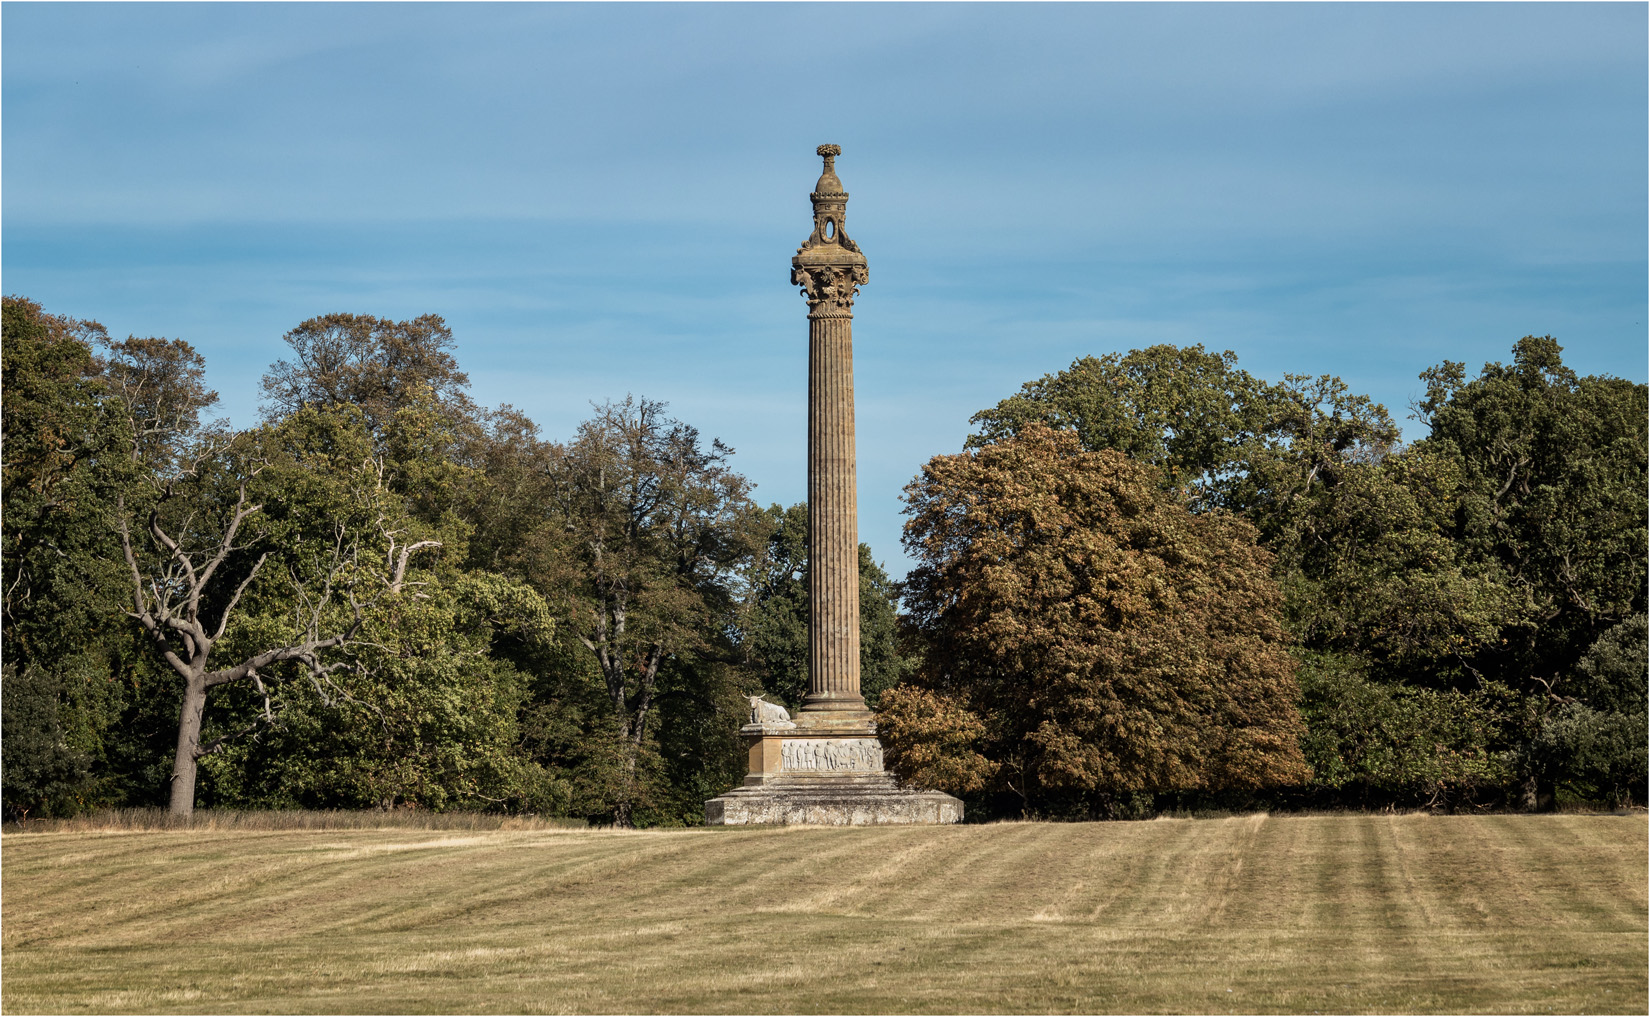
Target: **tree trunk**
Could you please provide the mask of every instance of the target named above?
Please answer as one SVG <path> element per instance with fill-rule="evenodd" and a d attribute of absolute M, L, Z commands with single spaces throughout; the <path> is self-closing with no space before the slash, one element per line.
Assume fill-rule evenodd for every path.
<path fill-rule="evenodd" d="M 174 769 L 172 778 L 169 811 L 173 816 L 191 816 L 194 806 L 200 733 L 206 698 L 206 688 L 204 682 L 192 680 L 187 684 L 181 709 Z"/>
<path fill-rule="evenodd" d="M 633 809 L 636 786 L 636 769 L 638 748 L 627 735 L 623 739 L 625 757 L 623 765 L 623 783 L 624 789 L 622 800 L 615 805 L 614 820 L 615 828 L 634 829 Z"/>
<path fill-rule="evenodd" d="M 1525 779 L 1521 804 L 1527 811 L 1540 812 L 1553 811 L 1556 805 L 1556 796 L 1555 789 L 1551 781 L 1533 775 Z"/>

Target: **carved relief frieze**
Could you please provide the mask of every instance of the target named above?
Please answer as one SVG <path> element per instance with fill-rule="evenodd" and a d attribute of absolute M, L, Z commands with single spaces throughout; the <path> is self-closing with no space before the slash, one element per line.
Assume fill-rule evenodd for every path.
<path fill-rule="evenodd" d="M 785 739 L 781 750 L 782 770 L 792 772 L 883 772 L 883 757 L 880 743 L 869 739 Z"/>

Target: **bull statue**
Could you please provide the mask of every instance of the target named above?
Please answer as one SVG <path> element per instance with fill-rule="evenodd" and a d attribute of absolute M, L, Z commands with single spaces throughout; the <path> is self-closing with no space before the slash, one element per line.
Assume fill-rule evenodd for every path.
<path fill-rule="evenodd" d="M 788 727 L 794 727 L 788 712 L 783 706 L 765 701 L 760 695 L 748 696 L 751 709 L 750 723 L 754 725 L 782 725 Z"/>

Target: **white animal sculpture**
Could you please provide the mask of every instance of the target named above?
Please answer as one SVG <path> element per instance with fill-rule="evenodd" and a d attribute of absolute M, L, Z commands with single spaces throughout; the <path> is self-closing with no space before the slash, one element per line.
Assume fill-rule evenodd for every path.
<path fill-rule="evenodd" d="M 791 725 L 791 720 L 787 710 L 780 705 L 767 702 L 760 696 L 749 696 L 751 715 L 750 723 L 765 725 L 778 724 Z"/>

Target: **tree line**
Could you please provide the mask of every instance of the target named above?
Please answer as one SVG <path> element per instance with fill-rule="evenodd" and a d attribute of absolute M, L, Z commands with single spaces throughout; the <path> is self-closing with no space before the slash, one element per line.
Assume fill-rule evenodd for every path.
<path fill-rule="evenodd" d="M 1411 409 L 1429 436 L 1406 444 L 1386 409 L 1331 376 L 1288 375 L 1275 384 L 1249 375 L 1230 354 L 1163 345 L 1079 361 L 981 412 L 963 454 L 935 457 L 907 489 L 907 544 L 919 561 L 905 588 L 910 630 L 923 663 L 885 705 L 886 724 L 910 741 L 906 773 L 968 793 L 996 794 L 1046 814 L 1145 814 L 1167 803 L 1218 800 L 1337 806 L 1552 807 L 1561 798 L 1615 804 L 1644 801 L 1646 780 L 1646 386 L 1612 377 L 1580 377 L 1566 367 L 1553 337 L 1524 337 L 1513 346 L 1511 364 L 1489 363 L 1474 377 L 1450 360 L 1422 372 L 1426 392 Z"/>
<path fill-rule="evenodd" d="M 573 816 L 630 826 L 692 823 L 746 768 L 736 733 L 753 693 L 796 707 L 807 686 L 806 505 L 759 507 L 727 448 L 645 398 L 602 403 L 568 440 L 547 440 L 521 411 L 475 405 L 445 321 L 330 314 L 299 323 L 263 379 L 260 423 L 237 431 L 214 419 L 203 359 L 185 340 L 127 337 L 7 296 L 3 318 L 4 808 L 8 818 L 69 814 L 102 806 L 479 809 Z M 1473 379 L 1449 361 L 1424 373 L 1428 395 L 1413 408 L 1431 435 L 1406 445 L 1385 410 L 1331 378 L 1253 379 L 1228 355 L 1164 346 L 1080 361 L 982 412 L 963 452 L 930 460 L 907 489 L 906 547 L 918 566 L 897 585 L 860 545 L 862 682 L 897 773 L 966 796 L 978 815 L 1121 816 L 1199 800 L 1546 808 L 1563 797 L 1617 804 L 1645 798 L 1646 386 L 1566 370 L 1554 340 L 1527 338 Z"/>

